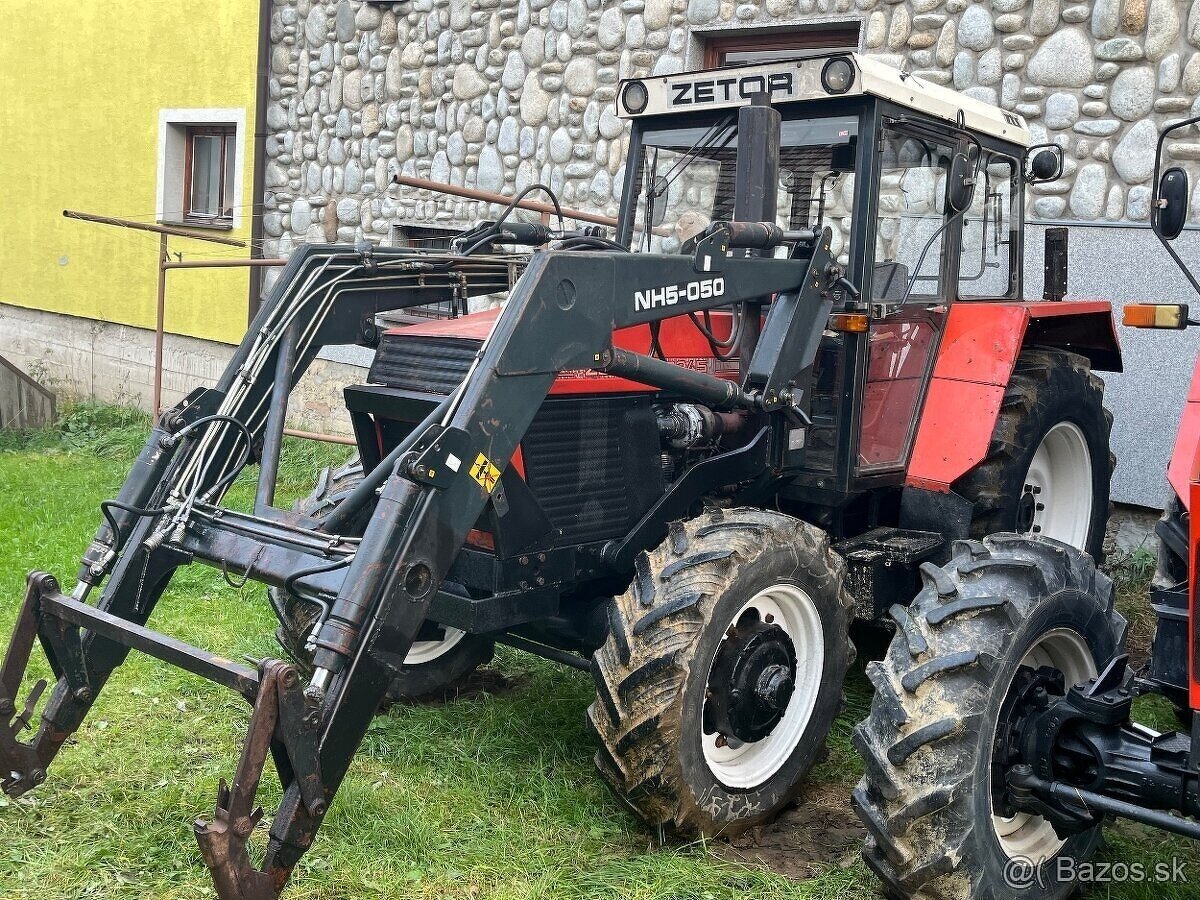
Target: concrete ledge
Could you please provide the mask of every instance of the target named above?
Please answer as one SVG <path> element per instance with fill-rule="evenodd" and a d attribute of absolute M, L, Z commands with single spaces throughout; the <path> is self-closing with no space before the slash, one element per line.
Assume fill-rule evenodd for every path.
<path fill-rule="evenodd" d="M 0 303 L 0 355 L 60 396 L 92 399 L 134 406 L 149 411 L 152 403 L 154 334 L 151 330 Z M 331 348 L 317 359 L 293 394 L 289 406 L 289 424 L 300 429 L 343 435 L 351 434 L 349 418 L 344 408 L 341 388 L 364 379 L 371 352 L 355 347 Z M 235 350 L 231 345 L 167 333 L 164 339 L 163 402 L 173 404 L 196 387 L 215 385 Z"/>

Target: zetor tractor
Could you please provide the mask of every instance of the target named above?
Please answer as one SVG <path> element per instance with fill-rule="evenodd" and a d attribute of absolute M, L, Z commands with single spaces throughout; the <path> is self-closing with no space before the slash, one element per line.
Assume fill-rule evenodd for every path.
<path fill-rule="evenodd" d="M 955 543 L 950 564 L 923 569 L 924 588 L 905 612 L 886 658 L 867 667 L 876 690 L 869 718 L 856 729 L 856 744 L 865 759 L 865 775 L 853 799 L 869 831 L 864 856 L 891 896 L 905 898 L 1062 898 L 1071 893 L 1101 841 L 1105 818 L 1120 817 L 1200 840 L 1200 673 L 1200 615 L 1196 582 L 1200 567 L 1200 522 L 1190 516 L 1200 507 L 1200 365 L 1198 361 L 1168 472 L 1170 499 L 1157 531 L 1161 547 L 1151 597 L 1158 621 L 1149 661 L 1135 673 L 1124 651 L 1126 622 L 1114 608 L 1114 586 L 1087 555 L 1059 542 L 1007 534 Z M 1152 229 L 1199 294 L 1200 284 L 1170 244 L 1183 230 L 1190 206 L 1188 175 L 1178 166 L 1159 175 L 1164 143 L 1170 134 L 1200 123 L 1196 116 L 1164 129 L 1157 147 Z M 1179 329 L 1192 325 L 1186 305 L 1138 304 L 1125 307 L 1126 326 Z M 1165 697 L 1174 705 L 1182 728 L 1161 734 L 1131 719 L 1134 698 L 1148 694 Z"/>
<path fill-rule="evenodd" d="M 295 252 L 221 380 L 162 414 L 117 499 L 101 505 L 104 518 L 69 594 L 50 575 L 34 572 L 0 678 L 0 769 L 10 796 L 32 789 L 132 648 L 241 692 L 254 706 L 238 771 L 196 833 L 221 898 L 274 898 L 311 843 L 369 725 L 384 699 L 447 693 L 501 642 L 593 673 L 598 698 L 588 711 L 602 777 L 649 824 L 687 834 L 725 834 L 765 820 L 787 803 L 823 749 L 851 659 L 850 619 L 895 619 L 917 647 L 921 635 L 903 608 L 954 541 L 1001 530 L 1045 535 L 1096 553 L 1108 507 L 1110 421 L 1093 368 L 1119 370 L 1120 358 L 1108 304 L 1064 301 L 1065 247 L 1050 243 L 1046 301 L 1022 301 L 1024 184 L 1061 173 L 1058 148 L 1031 153 L 1022 119 L 862 57 L 844 55 L 623 82 L 617 109 L 632 127 L 619 218 L 608 232 L 517 222 L 514 212 L 531 185 L 499 217 L 460 236 L 448 251 L 312 245 Z M 291 512 L 272 507 L 288 394 L 322 346 L 358 342 L 377 347 L 367 384 L 346 388 L 360 461 L 322 477 L 315 495 Z M 268 585 L 291 660 L 242 666 L 145 627 L 175 570 L 199 562 Z M 503 294 L 504 307 L 378 333 L 376 314 Z M 269 753 L 285 788 L 260 866 L 249 861 L 256 789 Z M 45 685 L 20 704 L 17 693 L 36 636 L 58 676 L 31 741 L 18 740 Z M 251 513 L 221 506 L 225 490 L 246 466 L 258 465 L 257 499 Z"/>

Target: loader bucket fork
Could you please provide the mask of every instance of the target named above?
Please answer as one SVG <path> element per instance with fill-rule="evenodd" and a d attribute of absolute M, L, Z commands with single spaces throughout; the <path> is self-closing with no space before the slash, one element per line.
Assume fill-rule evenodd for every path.
<path fill-rule="evenodd" d="M 16 797 L 38 784 L 66 739 L 77 730 L 112 672 L 133 648 L 234 690 L 254 705 L 237 770 L 220 788 L 213 817 L 194 828 L 221 900 L 273 900 L 308 849 L 397 668 L 403 661 L 469 531 L 490 503 L 494 516 L 512 511 L 495 496 L 501 475 L 560 371 L 585 368 L 603 370 L 754 416 L 756 436 L 728 454 L 742 483 L 800 464 L 788 441 L 788 429 L 806 416 L 802 390 L 843 274 L 831 259 L 829 231 L 785 234 L 767 223 L 716 223 L 689 256 L 557 251 L 499 260 L 376 247 L 368 254 L 337 247 L 306 247 L 295 253 L 215 390 L 199 390 L 160 418 L 117 499 L 101 506 L 106 519 L 85 555 L 75 591 L 65 595 L 52 575 L 33 572 L 0 675 L 0 767 L 4 792 Z M 526 267 L 460 388 L 430 413 L 323 523 L 270 507 L 287 395 L 322 345 L 353 342 L 362 321 L 380 311 L 501 288 L 519 262 Z M 326 609 L 313 633 L 315 672 L 306 686 L 289 663 L 263 659 L 255 669 L 154 631 L 145 625 L 176 568 L 196 561 L 317 600 Z M 613 330 L 772 296 L 759 341 L 740 384 L 613 348 Z M 251 861 L 247 843 L 263 814 L 254 801 L 269 754 L 285 790 L 260 867 Z M 40 681 L 21 705 L 17 699 L 35 640 L 40 642 L 56 678 L 33 739 L 20 740 L 47 685 Z M 259 496 L 252 514 L 220 507 L 222 492 L 253 456 L 260 462 Z M 638 527 L 651 539 L 653 530 L 695 499 L 667 492 Z M 785 240 L 794 242 L 790 259 L 730 255 L 731 249 Z M 361 537 L 337 533 L 343 523 L 369 503 L 374 509 Z M 670 290 L 681 305 L 645 302 Z M 89 591 L 103 586 L 97 603 L 88 603 Z"/>

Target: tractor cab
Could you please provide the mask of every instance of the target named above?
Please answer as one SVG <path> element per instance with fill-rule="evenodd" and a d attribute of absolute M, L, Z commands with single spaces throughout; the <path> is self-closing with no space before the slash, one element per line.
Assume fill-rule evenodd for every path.
<path fill-rule="evenodd" d="M 851 54 L 623 82 L 618 98 L 618 112 L 632 123 L 618 240 L 638 251 L 675 252 L 713 221 L 740 218 L 735 207 L 737 155 L 747 139 L 739 140 L 739 109 L 759 97 L 780 112 L 776 190 L 765 192 L 764 207 L 782 229 L 832 228 L 834 255 L 863 294 L 863 305 L 934 304 L 964 298 L 1019 298 L 1024 170 L 1030 139 L 1023 118 L 900 71 L 867 57 Z"/>
<path fill-rule="evenodd" d="M 1056 146 L 1032 148 L 1023 118 L 855 53 L 788 62 L 627 81 L 619 88 L 618 111 L 633 123 L 617 240 L 637 252 L 685 253 L 712 222 L 763 218 L 793 232 L 830 228 L 832 254 L 856 291 L 839 291 L 814 372 L 805 470 L 795 483 L 805 496 L 830 498 L 904 482 L 913 451 L 918 422 L 952 302 L 1021 300 L 1025 182 L 1055 179 L 1062 173 L 1061 149 Z M 773 187 L 739 210 L 739 177 L 754 179 L 759 173 L 738 164 L 738 155 L 764 139 L 763 133 L 740 134 L 739 113 L 757 97 L 779 112 Z M 712 355 L 737 357 L 738 347 L 710 340 Z M 782 257 L 791 252 L 785 244 L 773 252 Z M 731 331 L 742 330 L 734 310 Z"/>

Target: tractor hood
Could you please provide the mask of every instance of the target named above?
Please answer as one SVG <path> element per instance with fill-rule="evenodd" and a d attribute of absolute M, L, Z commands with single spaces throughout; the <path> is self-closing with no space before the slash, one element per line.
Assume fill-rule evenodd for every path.
<path fill-rule="evenodd" d="M 497 308 L 454 318 L 434 320 L 388 330 L 382 336 L 368 379 L 372 383 L 414 392 L 447 395 L 460 383 L 502 310 Z M 738 358 L 724 359 L 717 357 L 706 339 L 686 317 L 676 317 L 662 322 L 659 339 L 663 355 L 670 362 L 714 376 L 735 379 L 739 376 Z M 561 372 L 551 394 L 608 393 L 652 390 L 645 385 L 592 370 L 573 370 Z M 642 354 L 651 352 L 650 326 L 641 325 L 615 331 L 612 338 L 615 346 Z M 731 317 L 728 312 L 716 311 L 711 314 L 714 335 L 724 340 L 731 331 Z"/>

